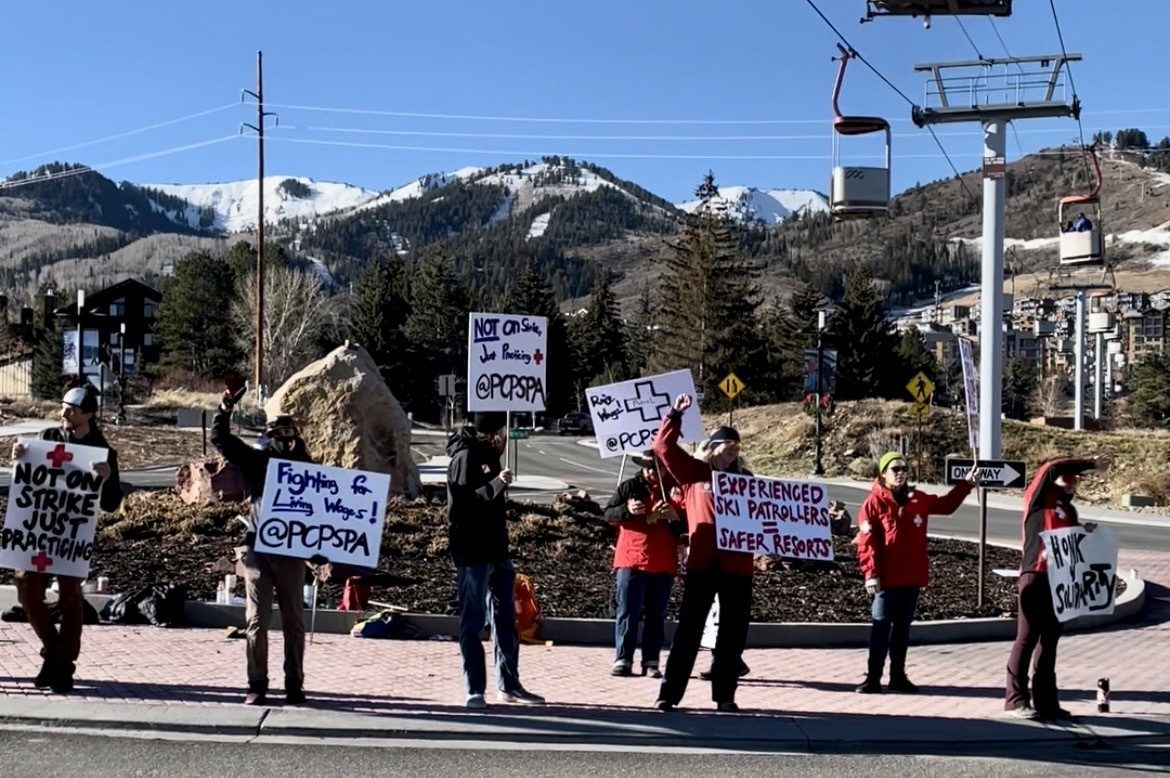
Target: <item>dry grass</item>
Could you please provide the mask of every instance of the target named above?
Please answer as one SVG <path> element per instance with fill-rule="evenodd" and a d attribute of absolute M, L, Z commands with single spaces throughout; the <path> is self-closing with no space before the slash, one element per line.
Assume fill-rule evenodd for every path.
<path fill-rule="evenodd" d="M 186 408 L 196 408 L 213 409 L 218 405 L 223 393 L 196 389 L 180 388 L 165 388 L 156 391 L 142 404 L 153 411 L 170 411 Z"/>

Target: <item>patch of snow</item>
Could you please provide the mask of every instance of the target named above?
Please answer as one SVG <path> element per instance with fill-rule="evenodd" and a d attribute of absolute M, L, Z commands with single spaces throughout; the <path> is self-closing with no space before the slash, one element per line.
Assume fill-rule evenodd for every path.
<path fill-rule="evenodd" d="M 314 271 L 327 287 L 332 287 L 336 285 L 335 279 L 323 261 L 316 257 L 306 256 L 305 258 L 311 263 Z"/>
<path fill-rule="evenodd" d="M 806 213 L 828 212 L 829 206 L 827 199 L 819 193 L 808 190 L 787 190 L 781 189 L 761 190 L 754 187 L 738 186 L 719 187 L 714 204 L 725 208 L 732 219 L 745 224 L 775 225 L 794 215 Z M 688 213 L 694 213 L 702 203 L 699 199 L 676 204 L 678 208 Z"/>
<path fill-rule="evenodd" d="M 537 238 L 541 237 L 547 229 L 551 216 L 551 212 L 541 214 L 534 218 L 527 235 L 527 239 Z"/>

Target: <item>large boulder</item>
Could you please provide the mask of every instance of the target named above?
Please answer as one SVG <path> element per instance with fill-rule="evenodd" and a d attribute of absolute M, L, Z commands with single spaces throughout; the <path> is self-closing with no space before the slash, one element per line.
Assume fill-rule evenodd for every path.
<path fill-rule="evenodd" d="M 176 485 L 179 498 L 188 505 L 205 506 L 220 502 L 236 502 L 249 498 L 249 492 L 247 484 L 242 472 L 235 466 L 220 458 L 212 458 L 182 465 L 176 473 Z"/>
<path fill-rule="evenodd" d="M 365 470 L 391 474 L 391 493 L 415 497 L 422 490 L 417 468 L 411 454 L 411 432 L 409 419 L 383 379 L 369 353 L 359 346 L 347 344 L 338 348 L 294 374 L 268 400 L 265 410 L 269 418 L 283 413 L 292 415 L 297 422 L 311 458 L 324 465 Z"/>

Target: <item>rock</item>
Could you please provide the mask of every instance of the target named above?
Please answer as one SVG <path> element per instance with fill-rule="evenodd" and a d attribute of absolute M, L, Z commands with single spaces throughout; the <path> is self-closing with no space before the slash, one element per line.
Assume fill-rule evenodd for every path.
<path fill-rule="evenodd" d="M 242 472 L 234 465 L 227 462 L 221 458 L 213 458 L 182 465 L 176 475 L 176 484 L 179 498 L 186 504 L 204 506 L 222 502 L 237 502 L 248 498 L 249 494 L 247 484 Z"/>
<path fill-rule="evenodd" d="M 270 398 L 265 407 L 269 419 L 283 413 L 295 417 L 312 459 L 324 465 L 386 473 L 391 475 L 391 494 L 415 496 L 422 490 L 417 468 L 411 454 L 411 429 L 408 417 L 382 378 L 370 355 L 360 346 L 348 345 L 339 347 L 291 376 Z"/>
<path fill-rule="evenodd" d="M 870 458 L 862 458 L 850 461 L 847 467 L 847 471 L 853 478 L 861 480 L 868 480 L 876 477 L 876 465 Z"/>

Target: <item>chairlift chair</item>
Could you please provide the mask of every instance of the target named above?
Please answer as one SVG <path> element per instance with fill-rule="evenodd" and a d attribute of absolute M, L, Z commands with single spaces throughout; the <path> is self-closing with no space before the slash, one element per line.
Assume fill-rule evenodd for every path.
<path fill-rule="evenodd" d="M 1058 228 L 1060 232 L 1060 266 L 1099 266 L 1105 264 L 1104 234 L 1101 223 L 1102 215 L 1100 196 L 1102 181 L 1100 162 L 1093 147 L 1086 151 L 1093 163 L 1095 182 L 1093 190 L 1087 194 L 1071 195 L 1061 198 L 1058 208 Z M 1091 212 L 1091 229 L 1081 230 L 1069 229 L 1087 211 Z"/>
<path fill-rule="evenodd" d="M 841 55 L 832 98 L 834 115 L 833 130 L 832 174 L 830 184 L 830 211 L 834 221 L 888 216 L 891 193 L 890 178 L 892 134 L 889 122 L 881 117 L 843 116 L 837 104 L 848 60 L 856 55 L 838 44 Z M 853 137 L 874 133 L 885 133 L 885 164 L 881 167 L 847 166 L 840 164 L 842 137 Z"/>
<path fill-rule="evenodd" d="M 1012 0 L 867 0 L 867 14 L 862 21 L 868 21 L 880 16 L 909 16 L 914 17 L 949 16 L 972 15 L 1008 17 L 1012 12 Z"/>

